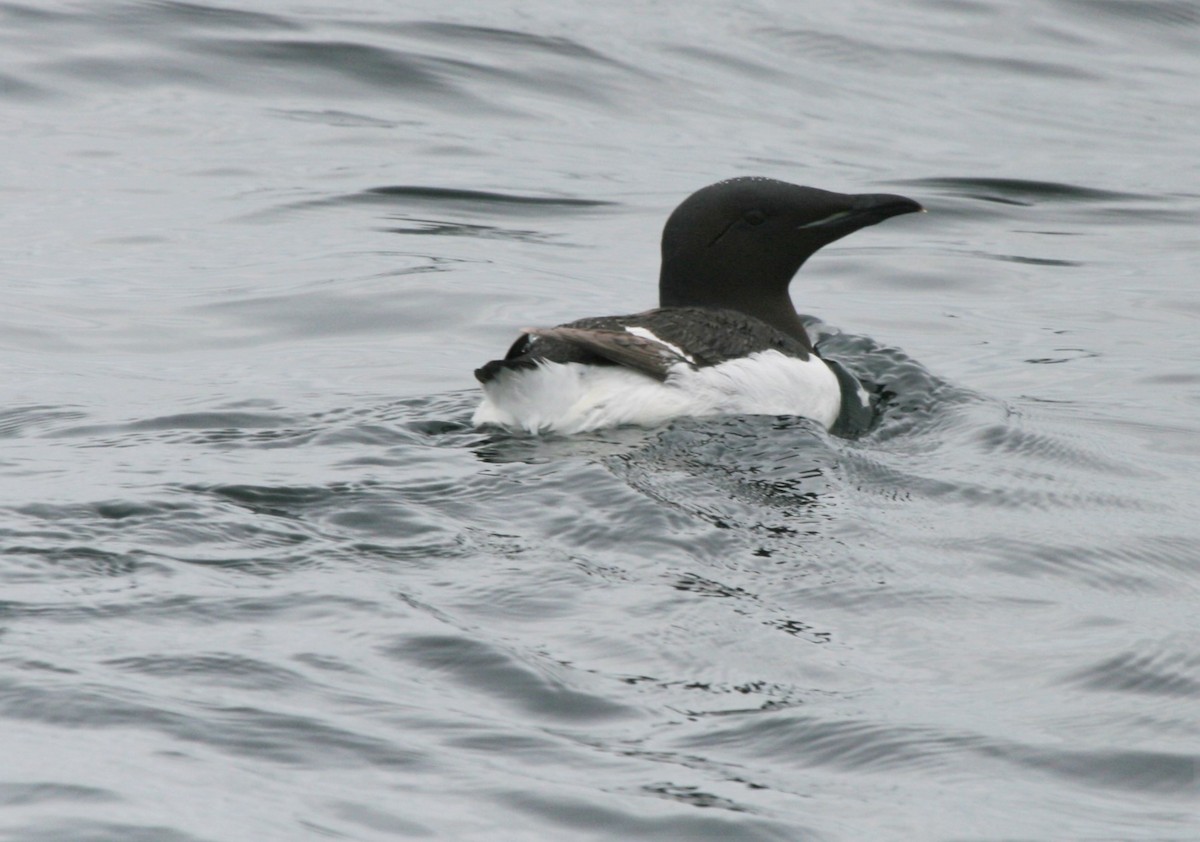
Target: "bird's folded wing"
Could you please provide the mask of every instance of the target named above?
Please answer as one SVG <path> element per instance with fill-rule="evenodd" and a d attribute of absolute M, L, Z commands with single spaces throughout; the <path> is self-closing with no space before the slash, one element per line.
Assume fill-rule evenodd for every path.
<path fill-rule="evenodd" d="M 570 344 L 600 356 L 612 362 L 644 373 L 660 381 L 666 380 L 671 368 L 680 363 L 695 367 L 692 362 L 680 355 L 678 351 L 667 344 L 622 330 L 561 326 L 552 328 L 529 328 L 522 330 L 525 334 L 536 337 L 551 339 Z"/>

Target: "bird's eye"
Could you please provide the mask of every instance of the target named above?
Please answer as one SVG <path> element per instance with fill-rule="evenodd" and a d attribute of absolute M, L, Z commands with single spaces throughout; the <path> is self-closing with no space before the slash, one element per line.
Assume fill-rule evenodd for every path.
<path fill-rule="evenodd" d="M 750 210 L 743 215 L 743 219 L 749 224 L 755 226 L 762 224 L 766 220 L 766 216 L 761 210 Z"/>

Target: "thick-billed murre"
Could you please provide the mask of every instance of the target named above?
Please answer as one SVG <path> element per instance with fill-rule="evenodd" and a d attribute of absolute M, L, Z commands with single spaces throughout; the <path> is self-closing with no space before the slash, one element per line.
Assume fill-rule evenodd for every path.
<path fill-rule="evenodd" d="M 924 208 L 909 198 L 886 194 L 841 194 L 760 177 L 739 177 L 715 183 L 692 194 L 671 213 L 663 232 L 658 308 L 630 315 L 586 318 L 555 327 L 525 329 L 502 360 L 490 361 L 474 372 L 486 395 L 472 418 L 476 426 L 493 425 L 516 431 L 570 434 L 622 424 L 652 426 L 676 417 L 727 414 L 801 415 L 832 428 L 842 415 L 866 410 L 866 395 L 856 379 L 842 367 L 818 356 L 788 293 L 789 282 L 816 250 L 861 228 Z"/>

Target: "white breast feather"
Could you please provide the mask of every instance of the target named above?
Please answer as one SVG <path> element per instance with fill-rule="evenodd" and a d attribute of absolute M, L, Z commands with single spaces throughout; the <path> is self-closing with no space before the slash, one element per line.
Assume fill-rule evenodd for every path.
<path fill-rule="evenodd" d="M 622 366 L 597 366 L 574 363 L 539 363 L 536 368 L 503 371 L 484 386 L 485 398 L 473 416 L 475 426 L 492 425 L 533 433 L 546 432 L 569 434 L 625 424 L 655 426 L 676 417 L 733 414 L 797 415 L 811 418 L 829 428 L 836 420 L 840 407 L 840 390 L 835 374 L 814 354 L 805 361 L 770 349 L 713 366 L 696 369 L 682 363 L 672 367 L 665 383 Z"/>

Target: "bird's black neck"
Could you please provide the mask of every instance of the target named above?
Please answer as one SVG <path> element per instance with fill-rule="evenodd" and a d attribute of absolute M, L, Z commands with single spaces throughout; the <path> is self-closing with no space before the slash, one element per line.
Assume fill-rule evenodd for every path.
<path fill-rule="evenodd" d="M 804 325 L 789 296 L 786 281 L 776 289 L 764 290 L 760 287 L 748 287 L 723 283 L 698 283 L 695 275 L 686 283 L 679 283 L 676 276 L 665 264 L 660 278 L 659 293 L 661 307 L 708 307 L 734 310 L 761 320 L 800 342 L 807 350 L 812 351 L 812 345 Z"/>

